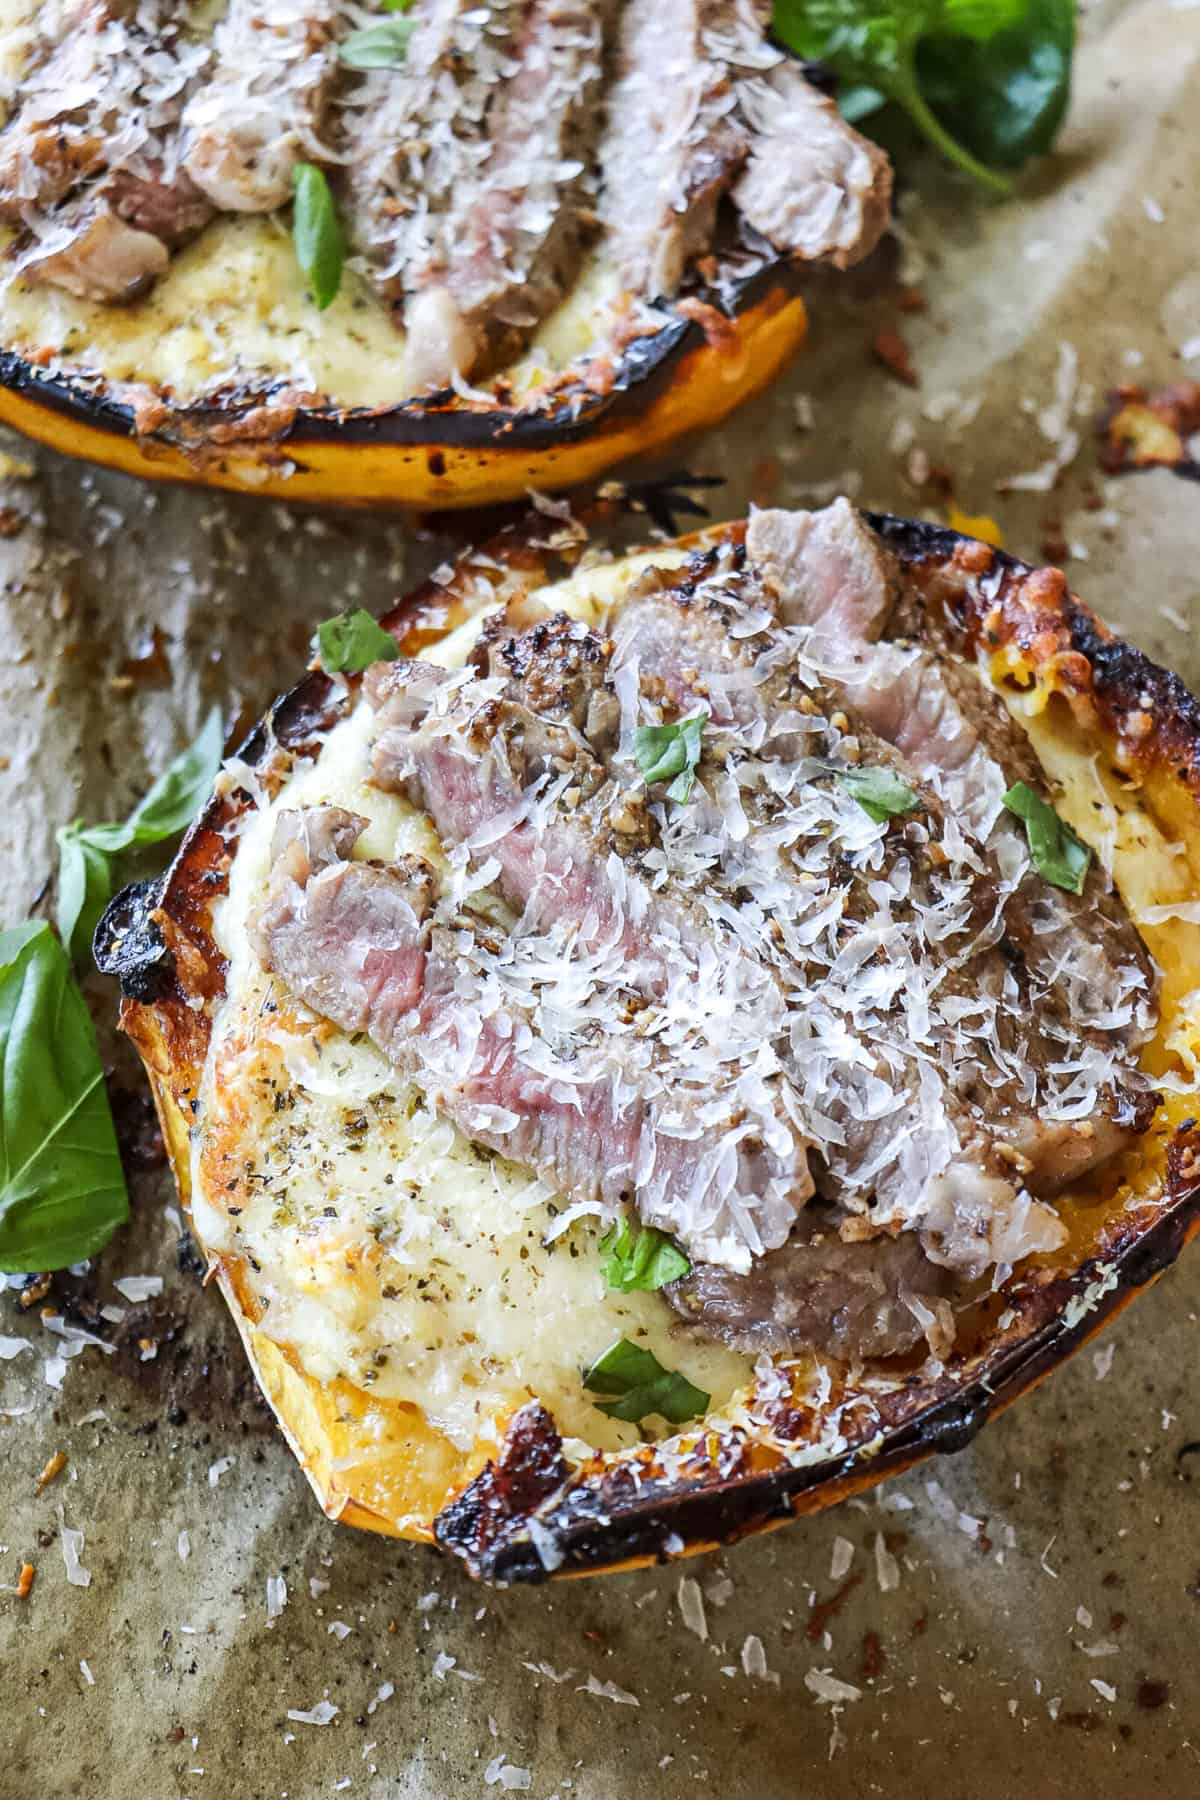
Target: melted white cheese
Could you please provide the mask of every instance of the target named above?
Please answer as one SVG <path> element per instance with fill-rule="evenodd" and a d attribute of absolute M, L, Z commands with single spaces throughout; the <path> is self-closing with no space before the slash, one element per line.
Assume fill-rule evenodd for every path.
<path fill-rule="evenodd" d="M 172 400 L 183 406 L 223 386 L 284 381 L 339 406 L 388 406 L 413 397 L 403 333 L 368 281 L 347 267 L 336 300 L 323 313 L 308 299 L 284 215 L 224 216 L 216 218 L 194 242 L 174 257 L 165 275 L 144 297 L 126 305 L 108 305 L 82 300 L 51 285 L 26 282 L 7 264 L 0 285 L 0 342 L 5 348 L 42 359 L 48 373 L 77 373 L 119 383 L 144 383 L 169 389 Z M 524 354 L 506 374 L 520 395 L 561 370 L 604 339 L 617 282 L 611 269 L 593 262 L 564 304 L 543 323 Z M 13 232 L 0 229 L 0 258 L 13 242 Z"/>
<path fill-rule="evenodd" d="M 246 924 L 265 893 L 274 820 L 281 808 L 335 802 L 370 819 L 355 855 L 387 858 L 409 850 L 440 862 L 440 850 L 422 814 L 362 780 L 375 715 L 362 703 L 329 736 L 316 763 L 297 769 L 276 798 L 249 817 L 242 831 L 226 898 L 216 911 L 215 936 L 228 961 L 227 998 L 214 1024 L 193 1158 L 193 1210 L 199 1235 L 211 1253 L 239 1252 L 253 1259 L 254 1293 L 269 1304 L 259 1326 L 322 1382 L 341 1375 L 379 1395 L 411 1401 L 464 1449 L 510 1407 L 536 1394 L 567 1433 L 605 1449 L 636 1440 L 636 1428 L 609 1420 L 585 1396 L 579 1373 L 620 1336 L 630 1337 L 725 1405 L 751 1378 L 747 1358 L 673 1334 L 674 1314 L 657 1293 L 608 1293 L 602 1274 L 597 1220 L 579 1217 L 547 1245 L 559 1208 L 530 1174 L 475 1149 L 417 1102 L 379 1051 L 300 1010 L 298 1018 L 271 1011 L 279 994 L 249 945 Z M 205 1145 L 225 1131 L 254 1177 L 234 1219 L 211 1188 Z M 599 567 L 548 592 L 556 605 L 585 618 L 631 565 Z M 482 614 L 425 655 L 447 667 L 459 664 L 480 628 Z"/>

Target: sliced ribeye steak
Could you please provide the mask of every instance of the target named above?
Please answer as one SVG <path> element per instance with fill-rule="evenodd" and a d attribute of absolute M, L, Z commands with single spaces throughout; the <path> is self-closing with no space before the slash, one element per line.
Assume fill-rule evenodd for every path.
<path fill-rule="evenodd" d="M 1054 790 L 1003 700 L 901 577 L 880 537 L 844 501 L 818 513 L 765 512 L 682 564 L 643 567 L 591 623 L 521 603 L 490 619 L 465 669 L 400 660 L 368 670 L 371 779 L 429 815 L 445 864 L 369 863 L 354 852 L 363 822 L 329 807 L 280 816 L 258 941 L 264 963 L 305 1005 L 374 1041 L 468 1137 L 535 1170 L 550 1191 L 608 1219 L 629 1211 L 677 1238 L 694 1266 L 667 1294 L 687 1327 L 745 1350 L 816 1347 L 847 1358 L 900 1355 L 924 1338 L 940 1354 L 953 1342 L 955 1305 L 1029 1254 L 1055 1252 L 1067 1235 L 1054 1198 L 1146 1130 L 1156 1101 L 1137 1059 L 1156 1022 L 1156 971 L 1104 869 L 1073 840 L 1079 891 L 1051 880 L 1004 797 L 1015 783 L 1053 820 Z"/>

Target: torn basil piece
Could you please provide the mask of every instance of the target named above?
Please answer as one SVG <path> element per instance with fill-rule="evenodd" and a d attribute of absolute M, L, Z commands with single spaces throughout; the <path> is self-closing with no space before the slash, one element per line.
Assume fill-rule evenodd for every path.
<path fill-rule="evenodd" d="M 613 1227 L 600 1241 L 600 1251 L 605 1254 L 604 1272 L 608 1290 L 618 1292 L 653 1291 L 681 1278 L 691 1270 L 690 1261 L 670 1237 L 653 1227 L 628 1221 Z"/>
<path fill-rule="evenodd" d="M 1032 861 L 1037 872 L 1051 884 L 1077 894 L 1082 892 L 1091 858 L 1090 850 L 1048 804 L 1025 782 L 1019 781 L 1010 787 L 1003 797 L 1005 807 L 1023 821 Z"/>
<path fill-rule="evenodd" d="M 315 164 L 297 163 L 293 171 L 294 202 L 292 227 L 296 259 L 309 284 L 314 303 L 322 312 L 332 303 L 340 288 L 344 257 L 341 233 L 331 190 L 324 171 Z"/>
<path fill-rule="evenodd" d="M 838 772 L 841 783 L 867 814 L 877 823 L 886 823 L 890 818 L 904 815 L 914 810 L 919 805 L 919 795 L 893 771 L 885 768 L 858 767 Z"/>
<path fill-rule="evenodd" d="M 682 1424 L 707 1412 L 711 1397 L 678 1373 L 664 1369 L 653 1354 L 623 1338 L 617 1341 L 583 1375 L 583 1384 L 592 1394 L 606 1396 L 594 1402 L 601 1412 L 627 1422 L 638 1423 L 654 1413 L 674 1424 Z"/>
<path fill-rule="evenodd" d="M 393 17 L 372 25 L 365 26 L 349 34 L 339 46 L 338 57 L 344 65 L 357 70 L 393 69 L 404 65 L 411 36 L 416 28 L 416 20 L 406 17 Z"/>
<path fill-rule="evenodd" d="M 378 661 L 395 661 L 400 653 L 396 641 L 366 609 L 358 608 L 323 621 L 317 628 L 317 647 L 322 668 L 328 673 L 359 673 Z"/>
<path fill-rule="evenodd" d="M 671 724 L 637 727 L 634 736 L 634 750 L 639 769 L 647 783 L 669 780 L 668 797 L 682 804 L 688 800 L 694 783 L 695 771 L 701 757 L 701 737 L 710 715 L 701 711 Z"/>

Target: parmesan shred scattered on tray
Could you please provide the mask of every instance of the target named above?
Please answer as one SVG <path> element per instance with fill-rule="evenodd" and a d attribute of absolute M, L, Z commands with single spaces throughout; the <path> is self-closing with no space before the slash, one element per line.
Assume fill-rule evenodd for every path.
<path fill-rule="evenodd" d="M 81 1564 L 81 1554 L 84 1548 L 85 1536 L 83 1530 L 66 1526 L 63 1506 L 57 1508 L 60 1530 L 60 1538 L 67 1579 L 72 1586 L 89 1587 L 92 1580 L 91 1572 Z"/>
<path fill-rule="evenodd" d="M 529 1769 L 510 1764 L 502 1752 L 490 1761 L 484 1770 L 484 1783 L 489 1787 L 498 1787 L 506 1791 L 528 1791 L 532 1785 L 532 1774 Z"/>
<path fill-rule="evenodd" d="M 693 1577 L 685 1576 L 680 1579 L 678 1590 L 678 1602 L 681 1619 L 686 1628 L 702 1641 L 708 1639 L 708 1628 L 703 1597 L 698 1583 Z"/>
<path fill-rule="evenodd" d="M 640 1707 L 640 1702 L 636 1696 L 611 1681 L 601 1681 L 594 1673 L 589 1673 L 585 1684 L 577 1688 L 576 1692 L 585 1692 L 594 1696 L 607 1699 L 617 1704 Z"/>
<path fill-rule="evenodd" d="M 806 1672 L 804 1679 L 806 1686 L 819 1702 L 837 1705 L 862 1699 L 862 1690 L 833 1676 L 829 1670 L 813 1668 Z"/>
<path fill-rule="evenodd" d="M 287 1718 L 293 1722 L 317 1726 L 328 1726 L 339 1712 L 338 1706 L 322 1698 L 308 1711 L 291 1708 L 287 1710 Z"/>

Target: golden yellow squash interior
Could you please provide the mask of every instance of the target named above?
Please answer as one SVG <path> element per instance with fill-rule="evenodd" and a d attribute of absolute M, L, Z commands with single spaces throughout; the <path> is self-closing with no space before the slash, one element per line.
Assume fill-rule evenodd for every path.
<path fill-rule="evenodd" d="M 555 1237 L 563 1209 L 523 1171 L 475 1150 L 413 1097 L 376 1049 L 291 1005 L 264 975 L 247 940 L 246 923 L 264 893 L 273 821 L 280 808 L 334 801 L 370 819 L 356 855 L 387 857 L 410 848 L 435 861 L 441 852 L 426 821 L 405 802 L 364 783 L 373 716 L 362 702 L 330 733 L 317 760 L 297 768 L 276 797 L 246 816 L 214 935 L 228 962 L 227 997 L 215 1021 L 191 1155 L 190 1202 L 197 1233 L 219 1269 L 265 1389 L 328 1512 L 376 1530 L 424 1539 L 446 1498 L 484 1463 L 516 1406 L 535 1396 L 555 1415 L 571 1459 L 636 1443 L 636 1428 L 610 1420 L 587 1400 L 579 1372 L 620 1335 L 635 1339 L 712 1395 L 712 1422 L 729 1416 L 755 1380 L 750 1359 L 671 1334 L 673 1314 L 658 1294 L 606 1292 L 594 1218 L 578 1217 Z M 1110 866 L 1136 920 L 1174 902 L 1186 913 L 1141 926 L 1164 972 L 1162 1026 L 1145 1059 L 1149 1070 L 1189 1078 L 1200 1050 L 1200 927 L 1186 916 L 1200 883 L 1200 841 L 1188 798 L 1176 818 L 1111 772 L 1107 744 L 1085 741 L 1064 705 L 1035 686 L 1004 692 L 1062 793 L 1062 812 Z M 1169 1129 L 1186 1111 L 1186 1095 L 1168 1092 L 1156 1128 L 1097 1185 L 1058 1203 L 1078 1242 L 1093 1232 L 1097 1204 L 1153 1194 Z M 667 548 L 642 559 L 603 566 L 544 591 L 551 604 L 590 621 L 640 561 L 679 562 L 682 553 Z M 424 654 L 448 667 L 461 663 L 485 615 L 476 616 Z"/>

